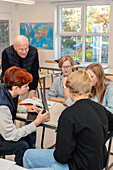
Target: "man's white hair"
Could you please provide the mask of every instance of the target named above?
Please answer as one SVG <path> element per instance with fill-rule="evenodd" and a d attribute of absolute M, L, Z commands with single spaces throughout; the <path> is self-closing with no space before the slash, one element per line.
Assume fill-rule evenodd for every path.
<path fill-rule="evenodd" d="M 18 42 L 23 41 L 27 41 L 29 45 L 29 43 L 28 38 L 26 36 L 22 35 L 19 35 L 15 37 L 14 40 L 14 45 L 17 46 Z"/>

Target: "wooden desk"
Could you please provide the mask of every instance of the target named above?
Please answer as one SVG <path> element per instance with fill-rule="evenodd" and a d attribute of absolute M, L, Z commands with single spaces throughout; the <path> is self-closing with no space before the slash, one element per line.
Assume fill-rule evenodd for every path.
<path fill-rule="evenodd" d="M 60 71 L 60 70 L 57 63 L 52 64 L 50 63 L 45 63 L 47 64 L 40 65 L 40 70 L 43 69 L 56 71 Z M 73 69 L 78 69 L 76 70 L 80 69 L 84 69 L 90 64 L 88 63 L 82 63 L 78 65 L 74 65 Z M 106 65 L 102 64 L 103 69 L 107 69 L 109 67 Z"/>
<path fill-rule="evenodd" d="M 50 111 L 50 121 L 40 124 L 39 126 L 42 126 L 43 128 L 41 142 L 41 148 L 43 148 L 44 137 L 45 129 L 45 128 L 49 128 L 54 130 L 58 129 L 57 128 L 59 117 L 61 114 L 61 112 L 65 109 L 65 105 L 64 107 L 61 103 L 57 103 L 54 105 L 53 106 L 50 110 L 49 113 Z M 27 113 L 17 113 L 16 115 L 16 119 L 22 121 L 26 121 L 27 115 Z"/>
<path fill-rule="evenodd" d="M 53 82 L 53 74 L 55 74 L 54 71 L 58 71 L 60 73 L 61 72 L 58 66 L 58 63 L 52 63 L 54 64 L 50 63 L 46 63 L 40 66 L 40 71 L 43 69 L 47 70 L 48 75 L 50 70 L 51 71 L 53 72 L 51 74 L 50 72 L 51 78 L 52 84 Z"/>
<path fill-rule="evenodd" d="M 78 65 L 78 69 L 82 69 L 80 68 L 84 69 L 91 63 L 80 63 L 82 64 Z M 107 69 L 109 67 L 107 65 L 103 64 L 101 64 L 103 68 L 103 69 Z"/>
<path fill-rule="evenodd" d="M 108 76 L 113 76 L 113 68 L 108 68 L 104 70 L 105 75 Z"/>
<path fill-rule="evenodd" d="M 51 64 L 53 63 L 46 63 L 42 65 L 40 65 L 40 70 L 43 69 L 49 70 L 58 71 L 60 70 L 57 63 Z"/>
<path fill-rule="evenodd" d="M 45 63 L 58 63 L 54 60 L 45 60 Z"/>

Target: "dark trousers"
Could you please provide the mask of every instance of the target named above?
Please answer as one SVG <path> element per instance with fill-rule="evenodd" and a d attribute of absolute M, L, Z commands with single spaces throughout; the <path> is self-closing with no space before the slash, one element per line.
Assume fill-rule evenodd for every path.
<path fill-rule="evenodd" d="M 10 155 L 15 154 L 15 161 L 17 165 L 23 166 L 23 157 L 24 153 L 27 149 L 32 148 L 32 144 L 30 139 L 29 136 L 29 135 L 26 137 L 22 138 L 18 141 L 14 142 L 15 141 L 7 141 L 3 139 L 1 144 L 0 145 L 0 155 Z"/>
<path fill-rule="evenodd" d="M 31 142 L 33 148 L 35 148 L 36 138 L 36 132 L 37 131 L 33 132 L 29 135 Z M 25 125 L 27 125 L 32 122 L 26 122 Z"/>

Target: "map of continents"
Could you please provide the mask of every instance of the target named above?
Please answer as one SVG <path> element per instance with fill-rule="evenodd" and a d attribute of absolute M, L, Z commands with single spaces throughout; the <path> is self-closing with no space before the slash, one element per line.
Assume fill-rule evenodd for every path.
<path fill-rule="evenodd" d="M 53 47 L 53 23 L 20 23 L 20 35 L 25 35 L 28 39 L 30 44 L 35 47 L 38 48 L 51 49 L 52 51 Z"/>

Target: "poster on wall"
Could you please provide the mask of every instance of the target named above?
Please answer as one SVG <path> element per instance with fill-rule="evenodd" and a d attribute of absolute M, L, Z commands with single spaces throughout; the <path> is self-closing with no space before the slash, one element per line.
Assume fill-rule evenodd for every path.
<path fill-rule="evenodd" d="M 29 44 L 37 48 L 41 48 L 53 50 L 53 23 L 20 23 L 20 35 L 23 35 L 27 37 L 29 41 Z"/>
<path fill-rule="evenodd" d="M 5 47 L 6 45 L 6 48 L 9 44 L 9 20 L 0 20 L 0 46 Z"/>

